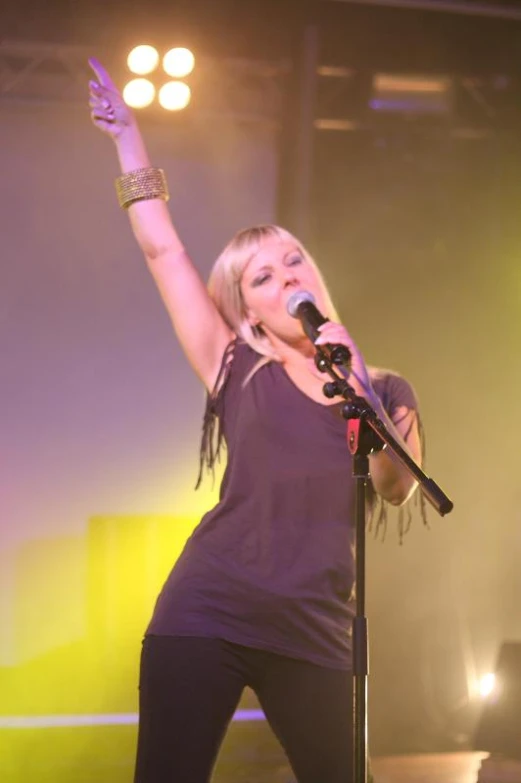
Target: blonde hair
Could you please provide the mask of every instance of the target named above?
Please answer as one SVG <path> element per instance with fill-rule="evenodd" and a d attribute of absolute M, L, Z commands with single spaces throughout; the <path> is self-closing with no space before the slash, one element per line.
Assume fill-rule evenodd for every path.
<path fill-rule="evenodd" d="M 219 311 L 232 331 L 265 359 L 255 366 L 254 371 L 269 361 L 281 361 L 269 339 L 260 329 L 252 325 L 248 320 L 240 286 L 242 275 L 247 264 L 260 249 L 265 240 L 277 239 L 294 243 L 307 263 L 313 267 L 317 275 L 327 316 L 338 321 L 338 316 L 332 302 L 324 280 L 313 258 L 300 242 L 287 230 L 275 225 L 267 224 L 244 229 L 238 232 L 227 245 L 215 262 L 209 278 L 208 290 Z"/>

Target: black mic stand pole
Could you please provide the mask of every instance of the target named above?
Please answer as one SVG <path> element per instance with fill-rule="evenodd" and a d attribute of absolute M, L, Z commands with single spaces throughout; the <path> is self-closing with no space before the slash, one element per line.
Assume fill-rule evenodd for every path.
<path fill-rule="evenodd" d="M 395 454 L 405 468 L 414 476 L 426 498 L 441 516 L 451 512 L 453 504 L 436 483 L 427 476 L 389 432 L 370 404 L 362 397 L 358 396 L 347 381 L 349 377 L 349 362 L 339 363 L 335 366 L 340 375 L 333 368 L 334 358 L 323 348 L 316 348 L 315 363 L 318 369 L 329 374 L 333 381 L 324 384 L 324 393 L 327 397 L 342 396 L 346 401 L 342 413 L 348 424 L 347 444 L 353 457 L 353 474 L 356 484 L 355 502 L 356 534 L 355 544 L 356 556 L 356 611 L 353 620 L 353 717 L 354 783 L 368 783 L 367 706 L 369 663 L 368 626 L 365 608 L 366 510 L 366 489 L 369 478 L 369 454 L 377 452 L 385 446 Z"/>

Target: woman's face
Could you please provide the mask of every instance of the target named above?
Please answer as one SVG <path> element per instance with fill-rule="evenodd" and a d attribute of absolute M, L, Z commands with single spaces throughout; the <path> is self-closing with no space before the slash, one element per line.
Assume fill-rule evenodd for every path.
<path fill-rule="evenodd" d="M 250 324 L 261 327 L 265 333 L 290 342 L 302 338 L 303 334 L 300 322 L 287 313 L 287 301 L 295 291 L 307 291 L 313 294 L 318 308 L 323 311 L 322 286 L 314 267 L 306 260 L 299 247 L 293 241 L 276 238 L 264 239 L 259 250 L 246 265 L 241 278 L 240 287 Z"/>

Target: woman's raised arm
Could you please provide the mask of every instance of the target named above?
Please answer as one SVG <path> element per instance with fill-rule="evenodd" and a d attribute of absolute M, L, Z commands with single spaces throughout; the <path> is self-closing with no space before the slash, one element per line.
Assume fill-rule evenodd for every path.
<path fill-rule="evenodd" d="M 163 195 L 133 199 L 127 208 L 133 233 L 156 283 L 183 349 L 194 370 L 208 389 L 213 388 L 225 348 L 234 335 L 214 304 L 197 270 L 189 258 L 173 224 Z M 89 85 L 91 114 L 94 125 L 114 140 L 122 174 L 150 169 L 150 177 L 156 190 L 160 175 L 158 170 L 153 170 L 136 119 L 106 70 L 97 60 L 91 59 L 90 64 L 95 76 Z M 128 198 L 132 200 L 132 190 L 127 188 Z M 151 187 L 145 182 L 143 189 Z M 148 176 L 144 171 L 143 180 Z"/>

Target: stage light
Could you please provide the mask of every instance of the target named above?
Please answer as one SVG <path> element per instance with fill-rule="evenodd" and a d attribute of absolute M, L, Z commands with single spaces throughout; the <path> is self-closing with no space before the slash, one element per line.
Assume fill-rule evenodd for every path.
<path fill-rule="evenodd" d="M 482 698 L 486 698 L 491 695 L 494 691 L 496 686 L 496 677 L 494 673 L 487 673 L 479 680 L 478 687 L 478 692 Z"/>
<path fill-rule="evenodd" d="M 495 669 L 496 674 L 494 678 L 495 687 L 484 701 L 483 710 L 478 723 L 474 739 L 474 749 L 500 755 L 506 758 L 521 760 L 521 642 L 505 642 L 501 647 Z M 489 686 L 492 679 L 488 674 L 486 681 Z M 484 776 L 478 780 L 485 780 Z"/>
<path fill-rule="evenodd" d="M 158 52 L 153 46 L 147 45 L 139 45 L 130 52 L 127 59 L 127 64 L 131 72 L 138 75 L 145 75 L 151 73 L 158 66 L 160 57 Z"/>
<path fill-rule="evenodd" d="M 394 114 L 423 115 L 447 115 L 450 111 L 452 106 L 453 88 L 452 81 L 449 77 L 441 76 L 404 74 L 375 73 L 372 79 L 372 94 L 369 105 L 374 111 Z"/>
<path fill-rule="evenodd" d="M 165 109 L 171 111 L 178 111 L 184 109 L 189 104 L 191 97 L 191 92 L 190 88 L 186 83 L 179 81 L 173 81 L 165 83 L 160 89 L 158 97 L 160 105 Z"/>
<path fill-rule="evenodd" d="M 164 55 L 163 62 L 163 67 L 166 73 L 173 78 L 183 78 L 188 75 L 193 71 L 195 63 L 195 58 L 193 54 L 189 49 L 181 47 L 177 47 L 170 50 Z"/>
<path fill-rule="evenodd" d="M 134 109 L 143 109 L 151 105 L 157 96 L 160 106 L 167 111 L 179 111 L 186 108 L 191 100 L 191 88 L 182 79 L 191 73 L 195 64 L 195 57 L 189 49 L 182 47 L 177 47 L 169 50 L 162 59 L 164 71 L 173 79 L 166 83 L 159 89 L 159 85 L 153 77 L 132 79 L 123 89 L 123 96 L 126 103 Z M 127 57 L 128 68 L 133 72 L 140 75 L 149 74 L 157 68 L 161 58 L 157 49 L 149 45 L 141 45 L 134 48 Z"/>
<path fill-rule="evenodd" d="M 123 90 L 123 97 L 128 106 L 138 109 L 148 107 L 153 102 L 156 91 L 154 85 L 148 80 L 143 78 L 139 78 L 131 81 L 126 84 Z"/>

